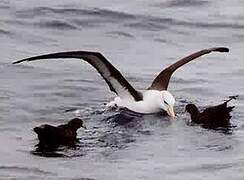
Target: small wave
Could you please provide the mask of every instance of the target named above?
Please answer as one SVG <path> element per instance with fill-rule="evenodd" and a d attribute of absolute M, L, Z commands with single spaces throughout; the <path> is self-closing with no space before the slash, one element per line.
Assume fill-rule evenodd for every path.
<path fill-rule="evenodd" d="M 27 174 L 32 173 L 42 175 L 56 175 L 53 173 L 48 171 L 44 171 L 38 168 L 31 167 L 27 167 L 13 166 L 6 166 L 2 165 L 4 166 L 0 166 L 0 170 L 4 170 L 13 171 L 14 173 L 18 172 L 25 173 L 29 173 Z"/>
<path fill-rule="evenodd" d="M 110 18 L 119 19 L 119 20 L 135 18 L 134 15 L 129 14 L 122 12 L 110 10 L 96 8 L 90 9 L 70 8 L 61 8 L 41 7 L 37 7 L 35 8 L 27 9 L 19 11 L 16 12 L 16 16 L 20 17 L 21 18 L 32 18 L 35 16 L 41 16 L 53 14 L 58 14 L 68 16 L 86 15 L 91 16 L 96 16 L 100 18 L 108 17 Z"/>
<path fill-rule="evenodd" d="M 2 29 L 0 29 L 0 36 L 1 34 L 6 35 L 11 35 L 12 33 L 10 31 Z"/>
<path fill-rule="evenodd" d="M 208 1 L 200 0 L 195 1 L 197 0 L 172 0 L 170 1 L 164 2 L 159 4 L 159 6 L 157 3 L 157 6 L 164 7 L 173 7 L 171 8 L 178 7 L 192 7 L 203 6 L 209 3 Z"/>
<path fill-rule="evenodd" d="M 169 43 L 168 40 L 160 38 L 155 38 L 154 41 L 167 44 Z"/>
<path fill-rule="evenodd" d="M 34 8 L 27 9 L 21 10 L 16 12 L 16 17 L 21 18 L 32 18 L 42 16 L 48 15 L 52 13 L 58 13 L 55 8 L 47 7 L 36 7 Z"/>
<path fill-rule="evenodd" d="M 60 20 L 48 20 L 44 21 L 41 21 L 37 23 L 35 23 L 35 25 L 40 27 L 43 28 L 48 28 L 60 30 L 70 30 L 79 29 L 76 26 L 68 22 Z"/>
<path fill-rule="evenodd" d="M 110 10 L 102 9 L 95 8 L 91 10 L 87 10 L 87 14 L 101 17 L 107 17 L 115 19 L 123 20 L 124 19 L 132 19 L 137 18 L 134 15 L 122 12 Z"/>
<path fill-rule="evenodd" d="M 244 163 L 243 161 L 236 161 L 238 162 L 215 163 L 207 163 L 195 165 L 188 165 L 184 164 L 184 167 L 175 169 L 169 172 L 173 174 L 177 172 L 178 173 L 186 173 L 193 172 L 197 173 L 205 171 L 206 172 L 211 173 L 222 170 L 227 169 L 232 169 L 236 167 L 242 167 Z"/>
<path fill-rule="evenodd" d="M 128 27 L 142 30 L 157 31 L 168 29 L 172 26 L 181 26 L 193 28 L 201 28 L 224 29 L 228 28 L 231 29 L 244 29 L 244 25 L 242 24 L 235 23 L 217 22 L 210 23 L 206 22 L 202 22 L 200 21 L 196 22 L 192 21 L 193 22 L 182 20 L 180 20 L 172 18 L 162 18 L 147 16 L 138 16 L 138 18 L 136 22 L 131 22 L 127 23 L 123 26 Z M 178 34 L 183 34 L 181 33 L 187 34 L 187 33 L 170 29 L 171 32 L 174 32 Z"/>
<path fill-rule="evenodd" d="M 126 24 L 125 26 L 128 27 L 136 29 L 144 30 L 153 31 L 159 31 L 165 29 L 169 28 L 168 27 L 162 24 L 156 23 L 150 20 L 145 20 L 138 22 L 134 22 Z"/>
<path fill-rule="evenodd" d="M 134 15 L 122 12 L 104 9 L 94 8 L 90 9 L 70 8 L 61 8 L 41 7 L 37 7 L 35 8 L 27 9 L 19 11 L 16 12 L 16 18 L 21 19 L 31 19 L 31 21 L 38 19 L 37 20 L 39 21 L 35 21 L 37 25 L 41 27 L 54 28 L 59 28 L 67 30 L 72 29 L 76 29 L 79 27 L 89 27 L 87 28 L 103 26 L 104 24 L 111 23 L 120 23 L 124 21 L 125 20 L 135 19 L 136 17 Z M 40 18 L 44 18 L 45 17 L 50 18 L 54 18 L 57 20 L 47 20 L 43 22 L 40 22 Z"/>
<path fill-rule="evenodd" d="M 1 0 L 0 3 L 0 9 L 9 9 L 10 7 L 10 2 L 9 1 Z"/>
<path fill-rule="evenodd" d="M 134 36 L 128 33 L 121 31 L 113 31 L 106 33 L 109 35 L 114 35 L 123 37 L 132 38 L 136 38 Z"/>
<path fill-rule="evenodd" d="M 78 26 L 81 26 L 83 28 L 91 28 L 98 27 L 102 26 L 103 23 L 106 23 L 99 20 L 89 19 L 74 19 L 70 21 Z"/>
<path fill-rule="evenodd" d="M 197 78 L 187 79 L 187 80 L 182 78 L 174 77 L 172 78 L 172 82 L 182 84 L 195 84 L 208 83 L 208 81 L 204 79 L 198 79 L 200 78 L 195 79 Z"/>
<path fill-rule="evenodd" d="M 183 21 L 180 21 L 176 22 L 176 25 L 182 25 L 190 27 L 205 28 L 224 28 L 239 29 L 244 29 L 244 25 L 240 24 L 230 23 L 213 23 L 197 22 L 189 22 Z"/>
<path fill-rule="evenodd" d="M 84 79 L 72 79 L 68 78 L 70 79 L 64 79 L 64 82 L 71 82 L 84 83 L 94 83 L 94 80 Z"/>

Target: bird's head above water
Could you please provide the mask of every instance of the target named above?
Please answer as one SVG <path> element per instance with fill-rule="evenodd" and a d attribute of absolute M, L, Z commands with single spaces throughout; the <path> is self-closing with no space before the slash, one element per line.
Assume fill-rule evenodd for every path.
<path fill-rule="evenodd" d="M 167 91 L 162 91 L 162 95 L 161 108 L 167 112 L 169 116 L 173 117 L 174 119 L 175 115 L 174 110 L 175 99 L 171 93 Z"/>
<path fill-rule="evenodd" d="M 82 120 L 78 118 L 75 118 L 71 120 L 68 122 L 68 124 L 72 129 L 76 130 L 80 128 L 80 127 L 84 127 L 82 128 L 86 129 L 86 127 Z"/>
<path fill-rule="evenodd" d="M 191 114 L 192 116 L 197 115 L 198 115 L 199 111 L 197 107 L 195 106 L 197 105 L 191 104 L 187 104 L 185 107 L 185 111 Z"/>

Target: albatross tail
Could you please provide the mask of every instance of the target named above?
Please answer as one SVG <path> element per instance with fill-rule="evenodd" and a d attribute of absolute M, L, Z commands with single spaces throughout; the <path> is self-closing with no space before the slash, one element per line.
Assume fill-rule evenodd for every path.
<path fill-rule="evenodd" d="M 234 99 L 235 101 L 238 97 L 238 95 L 234 95 L 236 96 L 229 96 L 229 99 L 224 102 L 227 103 Z"/>

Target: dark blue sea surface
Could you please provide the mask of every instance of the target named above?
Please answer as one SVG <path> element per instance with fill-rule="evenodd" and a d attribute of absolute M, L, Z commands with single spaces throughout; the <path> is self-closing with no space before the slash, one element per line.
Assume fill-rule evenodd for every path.
<path fill-rule="evenodd" d="M 144 180 L 153 179 L 188 180 L 244 179 L 244 63 L 243 59 L 244 25 L 244 1 L 238 0 L 154 0 L 150 1 L 100 0 L 62 0 L 56 1 L 38 0 L 0 0 L 0 145 L 0 179 L 61 179 L 112 180 L 137 179 Z M 112 100 L 115 96 L 95 70 L 88 64 L 79 60 L 42 61 L 12 65 L 11 62 L 30 56 L 60 51 L 79 50 L 99 51 L 107 57 L 138 90 L 146 89 L 154 78 L 164 67 L 193 52 L 215 46 L 225 46 L 231 48 L 229 53 L 212 53 L 184 66 L 175 73 L 170 83 L 169 90 L 176 98 L 177 119 L 172 120 L 159 114 L 142 116 L 125 110 L 106 110 L 104 104 Z M 37 152 L 35 146 L 38 142 L 36 135 L 32 130 L 35 126 L 45 123 L 56 125 L 64 123 L 76 116 L 80 116 L 85 122 L 88 129 L 78 131 L 79 141 L 75 147 L 61 147 L 54 152 L 45 154 Z M 219 104 L 230 95 L 239 95 L 238 100 L 230 102 L 237 107 L 233 110 L 231 122 L 235 127 L 228 133 L 204 129 L 198 126 L 188 126 L 189 115 L 182 113 L 185 104 L 191 102 L 203 107 Z"/>

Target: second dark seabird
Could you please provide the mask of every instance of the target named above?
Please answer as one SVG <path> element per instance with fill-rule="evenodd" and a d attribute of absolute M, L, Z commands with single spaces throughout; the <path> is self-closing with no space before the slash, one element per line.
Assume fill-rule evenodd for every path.
<path fill-rule="evenodd" d="M 175 117 L 174 109 L 175 99 L 173 95 L 167 90 L 170 79 L 173 73 L 179 68 L 185 64 L 203 55 L 213 52 L 229 52 L 229 49 L 224 47 L 213 47 L 215 48 L 206 49 L 196 52 L 186 57 L 181 59 L 169 66 L 159 73 L 157 77 L 153 81 L 151 85 L 142 92 L 135 89 L 122 75 L 102 54 L 98 52 L 82 51 L 76 51 L 62 52 L 54 53 L 26 58 L 15 62 L 12 64 L 17 64 L 26 61 L 33 61 L 43 59 L 57 59 L 72 58 L 81 59 L 87 62 L 93 66 L 99 73 L 104 79 L 108 85 L 111 91 L 115 92 L 118 96 L 112 102 L 108 103 L 108 106 L 115 106 L 124 107 L 134 112 L 146 114 L 157 113 L 163 110 L 167 112 L 171 117 Z"/>
<path fill-rule="evenodd" d="M 33 129 L 36 133 L 38 136 L 39 142 L 38 146 L 42 148 L 49 147 L 53 147 L 61 145 L 66 145 L 70 146 L 74 144 L 76 140 L 77 133 L 76 131 L 81 127 L 85 128 L 86 130 L 86 127 L 81 119 L 77 118 L 75 118 L 71 120 L 66 124 L 63 124 L 58 126 L 54 126 L 46 124 L 36 127 Z"/>
<path fill-rule="evenodd" d="M 236 96 L 230 96 L 228 100 L 223 103 L 216 106 L 212 106 L 207 108 L 201 112 L 198 109 L 195 104 L 188 104 L 186 105 L 185 110 L 186 112 L 190 113 L 191 117 L 191 121 L 194 123 L 202 125 L 202 127 L 211 129 L 222 128 L 226 128 L 230 127 L 230 117 L 231 119 L 230 112 L 233 110 L 234 106 L 227 106 L 227 103 L 233 99 L 235 99 L 238 97 Z"/>

